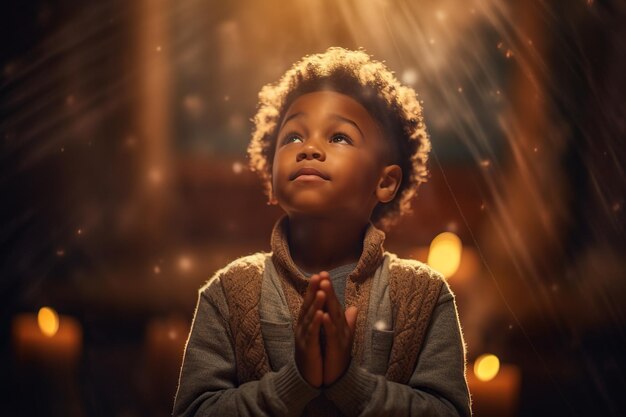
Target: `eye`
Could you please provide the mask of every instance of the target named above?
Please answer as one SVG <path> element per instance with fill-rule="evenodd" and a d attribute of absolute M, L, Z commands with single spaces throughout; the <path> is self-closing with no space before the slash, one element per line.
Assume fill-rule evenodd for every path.
<path fill-rule="evenodd" d="M 342 133 L 336 133 L 332 135 L 331 140 L 332 143 L 341 143 L 341 141 L 345 142 L 346 143 L 351 144 L 352 142 L 351 138 L 347 135 Z"/>
<path fill-rule="evenodd" d="M 285 135 L 282 141 L 283 144 L 288 144 L 293 142 L 296 140 L 298 140 L 302 141 L 302 139 L 299 134 L 295 133 L 296 132 L 292 132 Z"/>

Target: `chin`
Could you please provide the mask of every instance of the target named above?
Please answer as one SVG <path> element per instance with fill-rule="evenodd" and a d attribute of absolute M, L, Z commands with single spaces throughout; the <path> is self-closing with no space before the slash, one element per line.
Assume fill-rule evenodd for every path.
<path fill-rule="evenodd" d="M 316 211 L 324 208 L 328 209 L 333 207 L 335 199 L 336 198 L 316 191 L 303 190 L 299 192 L 277 195 L 277 198 L 283 207 L 290 207 L 296 210 L 314 210 Z"/>
<path fill-rule="evenodd" d="M 327 217 L 332 215 L 332 212 L 329 211 L 327 204 L 319 204 L 319 202 L 311 201 L 303 201 L 301 200 L 296 202 L 292 201 L 288 204 L 282 204 L 281 206 L 285 212 L 289 215 L 295 215 L 300 216 L 305 215 L 315 217 Z"/>

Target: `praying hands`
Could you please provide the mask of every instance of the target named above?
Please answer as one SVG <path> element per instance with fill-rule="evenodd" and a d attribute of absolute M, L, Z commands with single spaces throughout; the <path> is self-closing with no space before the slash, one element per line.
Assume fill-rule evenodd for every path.
<path fill-rule="evenodd" d="M 314 274 L 310 279 L 309 285 L 303 301 L 295 331 L 295 361 L 301 375 L 311 386 L 318 387 L 331 385 L 344 374 L 350 363 L 352 346 L 357 313 L 356 307 L 350 307 L 344 312 L 332 286 L 329 275 L 325 270 L 318 274 Z M 327 339 L 324 347 L 320 342 L 321 328 L 323 327 Z"/>

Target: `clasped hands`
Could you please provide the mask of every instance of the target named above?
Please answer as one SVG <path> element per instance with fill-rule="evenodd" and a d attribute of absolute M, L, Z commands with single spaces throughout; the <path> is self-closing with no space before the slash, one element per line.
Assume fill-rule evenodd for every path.
<path fill-rule="evenodd" d="M 353 339 L 357 313 L 357 307 L 350 307 L 344 312 L 332 286 L 328 272 L 323 271 L 319 274 L 315 274 L 311 277 L 302 305 L 295 330 L 295 360 L 298 370 L 307 383 L 314 387 L 329 386 L 342 376 L 350 364 Z M 320 339 L 322 327 L 325 334 L 325 346 L 321 344 Z"/>

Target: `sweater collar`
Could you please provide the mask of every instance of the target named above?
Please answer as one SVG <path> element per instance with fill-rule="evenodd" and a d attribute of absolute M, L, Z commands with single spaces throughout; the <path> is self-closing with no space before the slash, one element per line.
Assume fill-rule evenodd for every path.
<path fill-rule="evenodd" d="M 271 237 L 272 260 L 274 264 L 285 277 L 295 285 L 299 292 L 303 293 L 308 285 L 308 281 L 295 264 L 291 256 L 288 241 L 289 219 L 287 215 L 283 215 L 274 225 Z M 384 249 L 383 244 L 386 236 L 384 232 L 375 227 L 371 221 L 367 228 L 364 236 L 362 252 L 355 268 L 349 275 L 347 279 L 357 282 L 361 282 L 373 275 L 382 262 Z"/>

